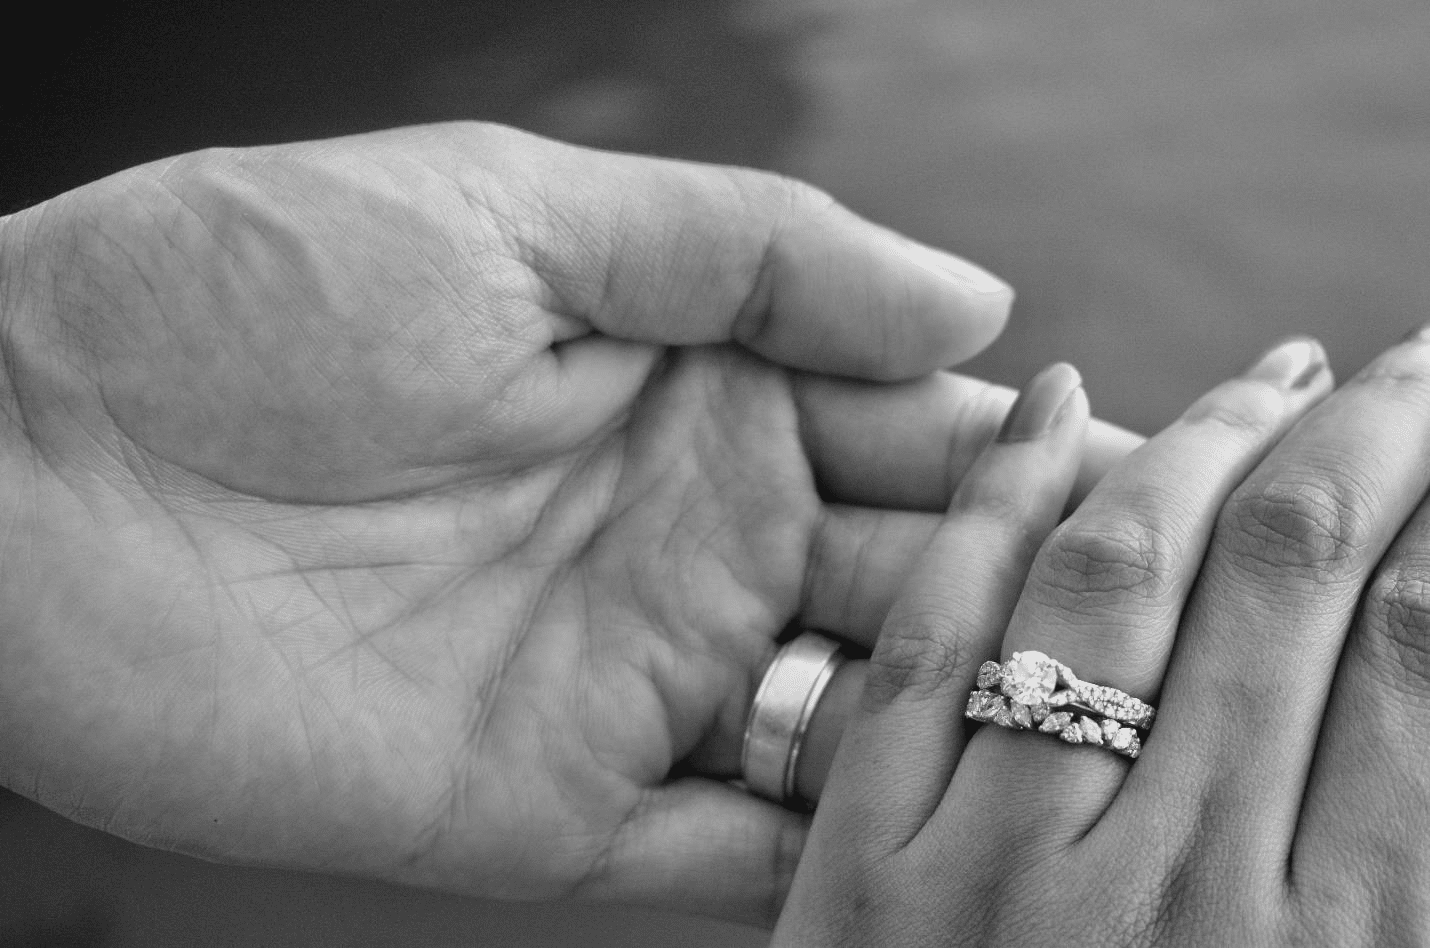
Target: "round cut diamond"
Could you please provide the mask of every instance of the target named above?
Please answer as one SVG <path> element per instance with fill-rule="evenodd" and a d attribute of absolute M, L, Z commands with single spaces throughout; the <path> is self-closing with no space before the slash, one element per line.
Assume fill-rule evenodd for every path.
<path fill-rule="evenodd" d="M 1035 651 L 1016 652 L 1003 669 L 1001 687 L 1002 692 L 1014 701 L 1027 705 L 1034 705 L 1046 702 L 1057 686 L 1057 665 L 1045 654 Z"/>

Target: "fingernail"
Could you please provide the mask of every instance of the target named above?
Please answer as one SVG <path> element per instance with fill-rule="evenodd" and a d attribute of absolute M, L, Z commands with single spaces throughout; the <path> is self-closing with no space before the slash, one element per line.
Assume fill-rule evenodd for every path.
<path fill-rule="evenodd" d="M 1264 381 L 1285 389 L 1300 389 L 1308 386 L 1328 367 L 1324 350 L 1317 340 L 1307 337 L 1294 337 L 1283 341 L 1270 349 L 1243 374 L 1245 378 Z"/>
<path fill-rule="evenodd" d="M 1308 387 L 1327 370 L 1327 362 L 1318 359 L 1310 365 L 1292 381 L 1290 388 L 1294 390 L 1301 390 Z"/>
<path fill-rule="evenodd" d="M 941 277 L 950 278 L 969 291 L 982 295 L 1007 295 L 1011 297 L 1014 291 L 1010 285 L 987 271 L 963 259 L 910 240 L 906 241 L 905 252 L 915 264 Z"/>
<path fill-rule="evenodd" d="M 1411 330 L 1402 338 L 1401 342 L 1422 341 L 1430 341 L 1430 324 L 1415 327 Z"/>
<path fill-rule="evenodd" d="M 1034 440 L 1043 436 L 1053 429 L 1076 392 L 1081 388 L 1082 380 L 1077 370 L 1067 363 L 1056 363 L 1041 371 L 1024 387 L 1008 414 L 997 436 L 997 441 L 1003 443 Z"/>

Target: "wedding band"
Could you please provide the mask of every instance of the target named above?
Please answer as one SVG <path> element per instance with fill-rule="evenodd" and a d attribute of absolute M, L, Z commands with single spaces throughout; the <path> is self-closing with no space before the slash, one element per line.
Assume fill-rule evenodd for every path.
<path fill-rule="evenodd" d="M 979 668 L 977 687 L 970 695 L 964 715 L 970 719 L 1017 730 L 1037 730 L 1072 744 L 1090 743 L 1134 759 L 1141 753 L 1142 736 L 1137 729 L 1148 730 L 1156 716 L 1154 707 L 1117 689 L 1082 681 L 1065 665 L 1036 650 L 1014 653 L 1007 663 L 986 662 Z"/>
<path fill-rule="evenodd" d="M 760 796 L 781 803 L 794 802 L 796 768 L 802 742 L 821 695 L 843 660 L 837 643 L 817 633 L 805 632 L 780 648 L 757 689 L 746 723 L 742 755 L 742 773 L 747 789 Z"/>
<path fill-rule="evenodd" d="M 1069 744 L 1088 744 L 1101 747 L 1132 759 L 1140 756 L 1142 738 L 1137 729 L 1109 717 L 1096 718 L 1067 711 L 1054 711 L 1046 704 L 1031 706 L 1016 702 L 997 692 L 974 690 L 970 695 L 965 714 L 970 719 L 1016 730 L 1035 730 L 1060 739 Z"/>
<path fill-rule="evenodd" d="M 1117 689 L 1082 681 L 1065 665 L 1038 651 L 1014 652 L 1008 663 L 986 662 L 979 669 L 978 686 L 984 689 L 1000 691 L 1012 701 L 1033 707 L 1044 703 L 1053 708 L 1069 707 L 1086 711 L 1143 729 L 1149 729 L 1155 717 L 1155 710 L 1151 705 Z"/>

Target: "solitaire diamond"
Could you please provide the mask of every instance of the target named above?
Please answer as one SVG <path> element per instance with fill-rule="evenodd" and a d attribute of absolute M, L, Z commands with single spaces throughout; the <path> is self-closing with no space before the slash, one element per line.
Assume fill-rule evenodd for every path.
<path fill-rule="evenodd" d="M 1037 651 L 1016 652 L 1002 670 L 1001 691 L 1013 701 L 1026 705 L 1034 705 L 1047 702 L 1057 687 L 1057 664 L 1045 654 Z"/>

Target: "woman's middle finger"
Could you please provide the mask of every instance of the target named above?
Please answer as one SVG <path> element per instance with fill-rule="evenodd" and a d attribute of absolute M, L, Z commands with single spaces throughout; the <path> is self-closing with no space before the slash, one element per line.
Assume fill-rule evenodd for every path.
<path fill-rule="evenodd" d="M 1147 769 L 1121 804 L 1143 808 L 1128 826 L 1156 811 L 1165 826 L 1169 796 L 1193 802 L 1176 810 L 1186 821 L 1173 832 L 1199 833 L 1199 813 L 1234 808 L 1250 831 L 1220 836 L 1220 846 L 1285 855 L 1306 814 L 1302 793 L 1318 742 L 1326 732 L 1322 720 L 1338 664 L 1354 670 L 1363 645 L 1343 656 L 1343 642 L 1370 575 L 1430 486 L 1430 339 L 1421 336 L 1397 345 L 1370 364 L 1283 440 L 1233 496 L 1223 511 L 1166 680 L 1157 732 L 1148 752 L 1171 765 Z M 1358 711 L 1371 716 L 1375 705 L 1362 700 Z M 1284 861 L 1272 859 L 1273 871 L 1284 871 Z"/>

